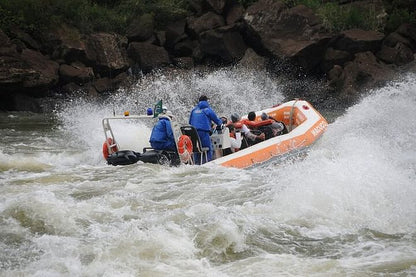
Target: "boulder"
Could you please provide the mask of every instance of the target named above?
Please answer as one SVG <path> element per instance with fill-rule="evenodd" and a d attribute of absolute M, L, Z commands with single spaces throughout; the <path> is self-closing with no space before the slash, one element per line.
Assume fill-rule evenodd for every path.
<path fill-rule="evenodd" d="M 348 52 L 340 50 L 332 49 L 334 48 L 329 47 L 326 51 L 322 61 L 321 67 L 324 72 L 328 72 L 330 70 L 335 66 L 333 65 L 344 65 L 344 63 L 353 59 L 353 55 Z"/>
<path fill-rule="evenodd" d="M 187 27 L 190 33 L 193 37 L 197 37 L 200 33 L 208 30 L 217 28 L 225 25 L 224 19 L 223 17 L 212 12 L 208 12 L 197 18 L 193 17 L 188 18 L 187 23 Z"/>
<path fill-rule="evenodd" d="M 16 55 L 18 54 L 16 48 L 17 47 L 13 44 L 11 42 L 8 36 L 0 29 L 0 56 L 4 56 L 2 55 L 9 56 Z"/>
<path fill-rule="evenodd" d="M 381 43 L 384 37 L 384 34 L 374 31 L 369 31 L 358 29 L 353 29 L 341 32 L 342 37 L 337 40 L 334 46 L 335 49 L 342 50 L 353 54 L 361 52 L 365 52 L 369 51 L 374 53 L 378 51 L 381 47 Z"/>
<path fill-rule="evenodd" d="M 186 20 L 179 20 L 166 26 L 166 41 L 165 45 L 167 49 L 173 49 L 174 45 L 179 41 L 182 39 L 185 34 L 185 30 Z"/>
<path fill-rule="evenodd" d="M 307 70 L 315 70 L 325 52 L 326 45 L 329 41 L 330 36 L 323 32 L 323 27 L 318 17 L 314 15 L 312 10 L 302 5 L 297 6 L 288 10 L 283 2 L 270 0 L 260 0 L 248 8 L 244 16 L 244 21 L 248 29 L 247 33 L 249 37 L 255 38 L 253 40 L 248 40 L 253 49 L 260 53 L 264 51 L 278 59 L 291 61 L 298 64 Z"/>
<path fill-rule="evenodd" d="M 157 68 L 168 65 L 170 61 L 168 53 L 163 47 L 161 47 L 147 43 L 139 42 L 134 42 L 129 44 L 127 51 L 130 58 L 139 66 L 142 71 L 146 73 L 151 71 Z"/>
<path fill-rule="evenodd" d="M 196 15 L 200 15 L 205 12 L 208 11 L 212 11 L 218 14 L 222 14 L 228 0 L 187 0 L 188 4 L 191 10 L 195 12 Z"/>
<path fill-rule="evenodd" d="M 65 51 L 68 49 L 75 48 L 78 52 L 80 47 L 85 52 L 85 46 L 83 41 L 84 39 L 77 29 L 71 27 L 66 25 L 61 25 L 38 33 L 37 38 L 41 45 L 40 51 L 44 54 L 51 56 L 55 59 L 62 59 L 62 56 L 60 55 L 60 51 Z M 65 61 L 69 63 L 76 59 Z M 84 52 L 83 57 L 86 57 Z M 74 54 L 78 55 L 79 53 Z"/>
<path fill-rule="evenodd" d="M 64 64 L 60 65 L 59 70 L 60 80 L 64 83 L 75 83 L 82 84 L 87 82 L 94 78 L 94 75 L 93 70 L 91 67 L 87 67 L 81 64 L 74 63 L 70 65 L 66 64 Z"/>
<path fill-rule="evenodd" d="M 185 69 L 192 69 L 194 67 L 194 63 L 192 58 L 190 57 L 177 57 L 179 58 L 174 58 L 173 61 L 174 65 L 178 67 L 178 68 Z"/>
<path fill-rule="evenodd" d="M 386 36 L 383 41 L 383 45 L 388 47 L 392 47 L 394 48 L 399 43 L 401 43 L 405 45 L 414 51 L 416 50 L 415 45 L 411 41 L 410 39 L 406 38 L 398 33 L 397 32 L 393 32 Z"/>
<path fill-rule="evenodd" d="M 92 84 L 92 85 L 98 93 L 103 93 L 113 91 L 115 90 L 115 87 L 113 87 L 113 84 L 111 79 L 106 77 L 95 80 Z"/>
<path fill-rule="evenodd" d="M 157 45 L 158 46 L 164 46 L 166 42 L 166 32 L 164 31 L 158 31 L 154 33 L 155 37 L 155 41 L 154 39 L 153 44 Z"/>
<path fill-rule="evenodd" d="M 341 91 L 340 98 L 345 100 L 351 103 L 358 99 L 360 93 L 364 90 L 384 85 L 387 81 L 391 81 L 395 75 L 393 70 L 384 64 L 377 61 L 377 59 L 372 52 L 356 53 L 354 60 L 346 63 L 340 78 L 342 79 Z"/>
<path fill-rule="evenodd" d="M 126 50 L 127 41 L 126 38 L 116 34 L 104 33 L 96 33 L 88 36 L 86 43 L 86 65 L 92 66 L 94 68 L 94 72 L 102 76 L 114 76 L 126 70 L 129 66 Z"/>
<path fill-rule="evenodd" d="M 245 11 L 243 6 L 237 1 L 235 0 L 230 0 L 232 1 L 228 1 L 225 13 L 225 21 L 227 25 L 230 25 L 235 23 L 239 21 L 243 18 L 244 12 Z"/>
<path fill-rule="evenodd" d="M 69 64 L 73 62 L 80 61 L 86 61 L 86 45 L 84 39 L 78 31 L 72 28 L 65 26 L 61 27 L 54 31 L 55 39 L 59 40 L 59 44 L 55 47 L 52 56 L 54 60 L 61 60 L 65 63 Z"/>
<path fill-rule="evenodd" d="M 40 46 L 38 42 L 33 39 L 32 36 L 20 29 L 19 27 L 15 26 L 13 27 L 12 27 L 10 31 L 12 40 L 13 39 L 16 39 L 24 43 L 25 47 L 29 48 L 30 49 L 38 51 L 40 50 Z"/>
<path fill-rule="evenodd" d="M 226 26 L 201 33 L 200 38 L 200 49 L 204 56 L 208 57 L 212 61 L 221 63 L 230 64 L 239 61 L 243 57 L 247 47 L 241 35 L 237 29 L 232 26 Z"/>
<path fill-rule="evenodd" d="M 208 7 L 214 11 L 218 14 L 222 14 L 227 1 L 228 0 L 205 0 L 208 5 Z"/>
<path fill-rule="evenodd" d="M 406 45 L 400 42 L 399 42 L 393 47 L 389 47 L 385 45 L 383 45 L 380 51 L 376 54 L 377 58 L 378 58 L 384 62 L 389 64 L 402 65 L 409 63 L 414 60 L 414 58 L 413 51 Z"/>
<path fill-rule="evenodd" d="M 8 39 L 5 39 L 4 35 L 0 35 L 0 40 L 2 40 L 4 44 L 0 48 L 0 91 L 7 91 L 11 92 L 16 91 L 24 91 L 35 95 L 40 92 L 44 93 L 50 88 L 56 84 L 58 80 L 58 71 L 59 65 L 39 52 L 29 49 L 23 49 L 21 53 L 17 52 L 14 45 L 11 45 Z"/>
<path fill-rule="evenodd" d="M 241 67 L 253 70 L 260 71 L 266 69 L 267 59 L 257 54 L 253 49 L 249 48 L 245 51 L 243 58 L 239 61 L 238 65 Z"/>
<path fill-rule="evenodd" d="M 403 36 L 410 39 L 414 46 L 416 45 L 416 24 L 405 23 L 407 24 L 403 24 L 395 31 Z"/>
<path fill-rule="evenodd" d="M 137 19 L 132 22 L 127 29 L 126 34 L 126 36 L 129 42 L 136 42 L 134 41 L 140 42 L 145 41 L 151 38 L 153 34 L 154 30 L 154 25 L 155 25 L 153 16 L 150 14 L 144 14 Z"/>
<path fill-rule="evenodd" d="M 177 43 L 174 47 L 174 52 L 175 56 L 180 57 L 188 57 L 192 56 L 194 48 L 197 43 L 197 41 L 192 41 L 191 39 L 187 38 Z"/>

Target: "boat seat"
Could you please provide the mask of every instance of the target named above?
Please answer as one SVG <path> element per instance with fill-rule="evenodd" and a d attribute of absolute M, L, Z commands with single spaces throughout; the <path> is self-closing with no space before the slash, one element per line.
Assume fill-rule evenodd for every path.
<path fill-rule="evenodd" d="M 209 148 L 207 147 L 202 147 L 202 144 L 196 128 L 190 125 L 185 125 L 187 126 L 182 126 L 180 127 L 182 135 L 186 135 L 191 138 L 193 149 L 193 153 L 200 156 L 199 159 L 200 164 L 202 164 L 203 159 L 205 156 L 205 161 L 208 161 L 208 154 Z"/>

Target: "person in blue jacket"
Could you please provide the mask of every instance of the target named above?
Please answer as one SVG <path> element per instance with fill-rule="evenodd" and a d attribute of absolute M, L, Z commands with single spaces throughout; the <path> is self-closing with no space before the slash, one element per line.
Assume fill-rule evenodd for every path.
<path fill-rule="evenodd" d="M 211 126 L 211 122 L 213 122 L 218 126 L 222 126 L 222 121 L 210 107 L 209 105 L 207 96 L 203 95 L 199 97 L 199 102 L 195 108 L 191 112 L 189 120 L 189 124 L 195 127 L 197 131 L 201 141 L 202 147 L 208 147 L 209 149 L 207 156 L 208 161 L 212 161 L 213 149 L 210 138 Z M 208 162 L 206 161 L 202 161 L 202 163 Z M 199 163 L 199 161 L 196 162 Z"/>
<path fill-rule="evenodd" d="M 168 110 L 166 114 L 161 114 L 157 123 L 153 128 L 151 133 L 150 140 L 151 147 L 156 150 L 176 151 L 176 146 L 170 119 L 172 119 L 172 113 Z"/>

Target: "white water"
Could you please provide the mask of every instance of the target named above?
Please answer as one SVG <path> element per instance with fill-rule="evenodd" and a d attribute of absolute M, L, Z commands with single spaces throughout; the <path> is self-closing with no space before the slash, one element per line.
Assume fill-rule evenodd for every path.
<path fill-rule="evenodd" d="M 5 276 L 316 276 L 362 276 L 391 275 L 403 276 L 416 274 L 416 118 L 413 111 L 416 104 L 416 81 L 413 75 L 372 93 L 333 121 L 325 134 L 304 156 L 259 168 L 243 170 L 209 166 L 185 166 L 174 168 L 145 164 L 117 167 L 107 166 L 100 155 L 104 138 L 100 118 L 128 110 L 132 113 L 142 113 L 161 98 L 183 123 L 201 92 L 211 96 L 210 102 L 219 115 L 227 115 L 235 111 L 247 112 L 279 103 L 283 100 L 278 83 L 263 74 L 255 74 L 237 70 L 212 73 L 157 75 L 147 77 L 132 90 L 121 92 L 104 103 L 76 100 L 69 103 L 52 117 L 20 113 L 1 115 L 0 184 L 0 275 Z M 129 124 L 126 128 L 126 144 L 137 140 L 146 143 L 140 126 Z"/>

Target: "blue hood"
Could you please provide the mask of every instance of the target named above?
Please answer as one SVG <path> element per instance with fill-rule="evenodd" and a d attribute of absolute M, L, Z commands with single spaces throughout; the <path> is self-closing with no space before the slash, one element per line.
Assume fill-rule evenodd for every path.
<path fill-rule="evenodd" d="M 208 108 L 209 106 L 208 102 L 206 101 L 201 101 L 198 103 L 198 107 L 201 109 Z"/>

